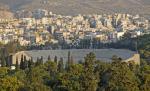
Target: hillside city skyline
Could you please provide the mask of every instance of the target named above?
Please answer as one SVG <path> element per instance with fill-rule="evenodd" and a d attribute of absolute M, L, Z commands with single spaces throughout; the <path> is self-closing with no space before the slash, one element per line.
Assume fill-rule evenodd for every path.
<path fill-rule="evenodd" d="M 150 91 L 150 0 L 0 0 L 0 91 Z"/>

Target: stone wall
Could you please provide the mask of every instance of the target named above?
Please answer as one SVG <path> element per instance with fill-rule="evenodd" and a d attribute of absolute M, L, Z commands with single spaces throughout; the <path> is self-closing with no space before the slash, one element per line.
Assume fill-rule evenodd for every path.
<path fill-rule="evenodd" d="M 17 59 L 19 64 L 20 64 L 21 60 L 22 55 L 23 57 L 23 61 L 25 56 L 26 58 L 26 60 L 30 60 L 32 58 L 28 55 L 23 51 L 22 51 L 20 52 L 19 52 L 15 54 L 12 55 L 12 64 L 16 64 Z"/>
<path fill-rule="evenodd" d="M 39 51 L 41 52 L 35 51 L 37 52 L 31 52 L 31 53 L 24 51 L 20 51 L 22 52 L 19 52 L 15 54 L 12 55 L 12 64 L 16 64 L 17 59 L 19 64 L 20 64 L 21 58 L 23 55 L 23 59 L 25 55 L 26 59 L 26 60 L 30 60 L 32 56 L 34 63 L 36 61 L 37 57 L 39 57 L 43 56 L 43 58 L 46 62 L 46 59 L 49 57 L 47 57 L 50 53 Z M 132 54 L 129 58 L 125 59 L 122 60 L 125 62 L 130 62 L 134 63 L 138 65 L 140 64 L 140 55 L 135 53 L 136 54 Z M 66 59 L 67 62 L 67 60 L 68 56 L 67 58 L 68 52 L 69 51 L 62 51 L 65 53 L 62 53 L 58 51 L 56 54 L 58 55 L 51 55 L 55 53 L 54 52 L 49 56 L 53 57 L 51 58 L 54 59 L 54 56 L 58 56 L 59 58 L 59 55 L 64 58 L 64 63 Z M 98 51 L 96 58 L 97 56 L 97 59 L 102 60 L 108 62 L 109 62 L 107 59 L 105 60 L 102 55 L 102 53 L 105 57 L 106 55 L 105 51 L 103 54 L 100 50 L 100 54 Z M 76 55 L 71 55 L 75 58 L 73 59 L 76 59 L 76 57 L 78 58 L 82 57 L 84 60 L 84 57 L 89 52 L 85 53 L 87 52 L 80 51 L 82 52 L 82 55 L 82 56 L 78 55 L 80 56 Z M 110 59 L 113 57 L 109 55 L 108 54 L 107 52 L 107 57 L 110 56 Z M 78 54 L 77 53 L 81 54 L 80 52 L 78 52 L 76 53 L 74 54 Z M 127 54 L 121 54 L 125 56 Z M 84 55 L 84 56 L 83 56 L 83 53 Z"/>
<path fill-rule="evenodd" d="M 132 62 L 138 65 L 140 65 L 140 55 L 138 54 L 134 54 L 132 57 L 124 61 L 127 62 Z"/>

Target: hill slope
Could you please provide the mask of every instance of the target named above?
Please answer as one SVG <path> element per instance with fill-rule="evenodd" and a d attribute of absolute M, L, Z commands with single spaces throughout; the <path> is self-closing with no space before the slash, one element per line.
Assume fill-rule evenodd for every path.
<path fill-rule="evenodd" d="M 150 13 L 150 0 L 0 0 L 0 3 L 4 3 L 9 5 L 12 10 L 20 10 L 24 9 L 29 10 L 33 10 L 39 8 L 47 9 L 52 11 L 53 12 L 58 14 L 73 15 L 81 13 L 81 14 L 85 14 L 98 13 L 96 14 L 109 13 L 120 12 L 127 13 L 136 14 L 138 13 L 144 15 L 149 15 Z"/>
<path fill-rule="evenodd" d="M 11 12 L 10 11 L 8 6 L 0 3 L 0 18 L 6 18 L 4 19 L 8 18 L 7 19 L 13 18 L 13 13 Z"/>

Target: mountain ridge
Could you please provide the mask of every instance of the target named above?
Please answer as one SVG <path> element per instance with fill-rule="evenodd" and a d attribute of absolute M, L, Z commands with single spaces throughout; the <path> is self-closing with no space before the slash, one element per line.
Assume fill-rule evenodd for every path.
<path fill-rule="evenodd" d="M 69 15 L 84 14 L 91 14 L 96 13 L 94 14 L 113 13 L 124 13 L 137 14 L 146 15 L 150 15 L 150 1 L 148 0 L 104 0 L 106 1 L 102 0 L 0 0 L 0 4 L 1 3 L 8 5 L 12 11 L 21 10 L 32 10 L 30 11 L 41 8 L 44 9 L 49 10 L 57 14 Z"/>
<path fill-rule="evenodd" d="M 4 4 L 0 3 L 0 18 L 7 19 L 13 18 L 13 13 L 9 10 L 9 6 L 8 6 Z"/>

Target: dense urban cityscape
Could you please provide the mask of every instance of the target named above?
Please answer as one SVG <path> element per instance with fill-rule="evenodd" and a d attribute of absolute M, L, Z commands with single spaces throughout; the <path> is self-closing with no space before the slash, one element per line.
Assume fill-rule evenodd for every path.
<path fill-rule="evenodd" d="M 76 16 L 65 16 L 53 14 L 54 13 L 41 9 L 39 9 L 32 12 L 32 17 L 26 17 L 22 15 L 17 13 L 18 19 L 13 19 L 15 18 L 9 19 L 0 19 L 0 32 L 1 30 L 0 37 L 0 41 L 2 44 L 6 44 L 9 42 L 14 41 L 18 41 L 22 46 L 33 45 L 45 45 L 45 43 L 59 44 L 63 42 L 70 45 L 78 46 L 81 40 L 86 39 L 91 39 L 89 40 L 96 39 L 100 41 L 100 42 L 105 43 L 115 42 L 121 39 L 124 35 L 128 33 L 131 34 L 132 39 L 134 37 L 141 36 L 145 34 L 149 34 L 150 32 L 150 27 L 149 20 L 143 17 L 138 16 L 140 15 L 120 14 L 119 13 L 112 15 L 106 15 L 108 14 L 99 15 L 95 14 L 91 15 L 80 15 L 80 14 Z"/>
<path fill-rule="evenodd" d="M 0 0 L 0 91 L 150 91 L 150 17 L 147 7 L 148 9 L 150 0 L 105 0 L 75 0 L 71 1 L 61 0 L 12 0 Z"/>

